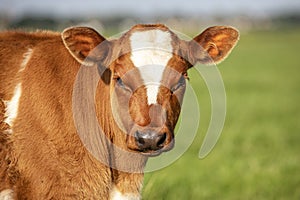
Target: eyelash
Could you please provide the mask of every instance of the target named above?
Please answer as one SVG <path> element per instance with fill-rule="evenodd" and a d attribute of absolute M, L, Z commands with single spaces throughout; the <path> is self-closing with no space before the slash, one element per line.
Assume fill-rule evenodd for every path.
<path fill-rule="evenodd" d="M 127 91 L 130 91 L 131 93 L 131 90 L 129 86 L 125 85 L 121 78 L 119 76 L 115 76 L 114 79 L 115 79 L 117 84 L 123 89 Z"/>
<path fill-rule="evenodd" d="M 188 81 L 188 77 L 184 75 L 183 75 L 176 84 L 177 85 L 174 85 L 171 89 L 171 91 L 172 93 L 184 86 L 185 86 L 186 83 L 185 82 L 186 78 Z"/>

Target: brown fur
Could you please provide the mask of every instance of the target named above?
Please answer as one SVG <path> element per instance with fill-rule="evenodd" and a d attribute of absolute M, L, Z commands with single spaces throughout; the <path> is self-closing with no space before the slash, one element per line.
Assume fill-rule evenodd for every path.
<path fill-rule="evenodd" d="M 18 187 L 14 190 L 17 199 L 81 199 L 85 198 L 90 199 L 96 199 L 100 197 L 107 200 L 112 182 L 111 178 L 111 170 L 94 159 L 85 149 L 82 145 L 77 135 L 72 119 L 71 101 L 72 89 L 75 77 L 80 65 L 70 55 L 61 41 L 60 34 L 54 33 L 38 33 L 34 34 L 12 33 L 4 33 L 0 35 L 4 44 L 1 44 L 1 82 L 0 93 L 3 93 L 5 100 L 9 100 L 18 81 L 15 77 L 18 70 L 24 54 L 28 48 L 33 48 L 33 54 L 26 68 L 21 75 L 22 83 L 22 95 L 20 101 L 19 113 L 13 128 L 13 133 L 11 137 L 12 143 L 12 156 L 14 159 L 14 164 L 20 173 L 20 177 L 16 184 Z"/>
<path fill-rule="evenodd" d="M 0 187 L 0 191 L 4 190 L 5 189 L 9 189 L 13 186 L 10 184 L 9 175 L 9 165 L 11 161 L 10 160 L 10 153 L 11 151 L 9 139 L 7 134 L 6 131 L 10 128 L 9 125 L 4 122 L 5 115 L 5 105 L 1 98 L 0 99 L 0 183 L 1 183 Z"/>

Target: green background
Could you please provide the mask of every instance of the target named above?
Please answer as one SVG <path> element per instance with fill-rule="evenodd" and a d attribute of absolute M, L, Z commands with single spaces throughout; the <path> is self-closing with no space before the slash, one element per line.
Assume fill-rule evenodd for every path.
<path fill-rule="evenodd" d="M 143 192 L 143 199 L 147 200 L 174 199 L 226 199 L 230 200 L 239 199 L 300 199 L 300 80 L 299 76 L 300 58 L 300 29 L 283 28 L 278 30 L 260 31 L 254 31 L 243 33 L 238 44 L 228 58 L 223 63 L 218 65 L 225 85 L 227 98 L 227 113 L 225 125 L 221 136 L 217 144 L 211 153 L 203 159 L 198 159 L 198 153 L 208 126 L 210 118 L 210 98 L 204 81 L 196 75 L 195 70 L 189 71 L 190 83 L 196 91 L 201 109 L 201 119 L 197 135 L 193 143 L 185 154 L 172 164 L 160 170 L 146 174 Z"/>

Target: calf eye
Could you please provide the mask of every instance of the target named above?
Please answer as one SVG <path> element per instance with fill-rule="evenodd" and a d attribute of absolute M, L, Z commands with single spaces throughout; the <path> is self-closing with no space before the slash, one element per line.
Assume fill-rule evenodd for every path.
<path fill-rule="evenodd" d="M 131 92 L 131 91 L 130 87 L 126 85 L 120 77 L 116 77 L 115 79 L 117 83 L 118 86 L 127 91 Z"/>
<path fill-rule="evenodd" d="M 177 83 L 171 88 L 171 92 L 174 92 L 184 86 L 185 86 L 185 80 L 184 76 L 181 76 L 181 77 Z"/>
<path fill-rule="evenodd" d="M 121 78 L 119 76 L 117 79 L 116 77 L 117 84 L 122 87 L 126 87 L 125 86 Z"/>

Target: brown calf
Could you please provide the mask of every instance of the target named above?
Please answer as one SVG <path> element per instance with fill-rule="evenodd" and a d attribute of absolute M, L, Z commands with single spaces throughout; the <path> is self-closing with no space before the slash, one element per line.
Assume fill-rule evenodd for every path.
<path fill-rule="evenodd" d="M 2 182 L 0 186 L 0 195 L 13 199 L 139 199 L 143 178 L 142 171 L 148 156 L 155 156 L 172 148 L 174 144 L 174 129 L 180 113 L 180 108 L 185 89 L 185 81 L 188 69 L 198 62 L 209 64 L 220 62 L 228 55 L 238 40 L 238 32 L 230 27 L 211 27 L 190 41 L 181 40 L 165 26 L 158 25 L 136 25 L 118 39 L 108 41 L 91 28 L 77 27 L 67 29 L 61 33 L 47 32 L 24 33 L 20 32 L 8 32 L 0 33 L 0 98 L 5 104 L 5 118 L 1 118 L 3 127 L 0 134 L 0 177 Z M 72 103 L 76 78 L 80 69 L 89 68 L 100 73 L 95 92 L 95 109 L 97 120 L 105 136 L 103 145 L 98 145 L 105 161 L 99 159 L 87 148 L 87 144 L 79 137 L 77 127 L 72 116 L 78 112 Z M 120 149 L 138 156 L 127 160 L 122 154 L 116 153 L 115 149 Z M 118 169 L 120 163 L 125 166 L 134 166 L 134 171 Z M 93 128 L 84 126 L 85 131 Z"/>

